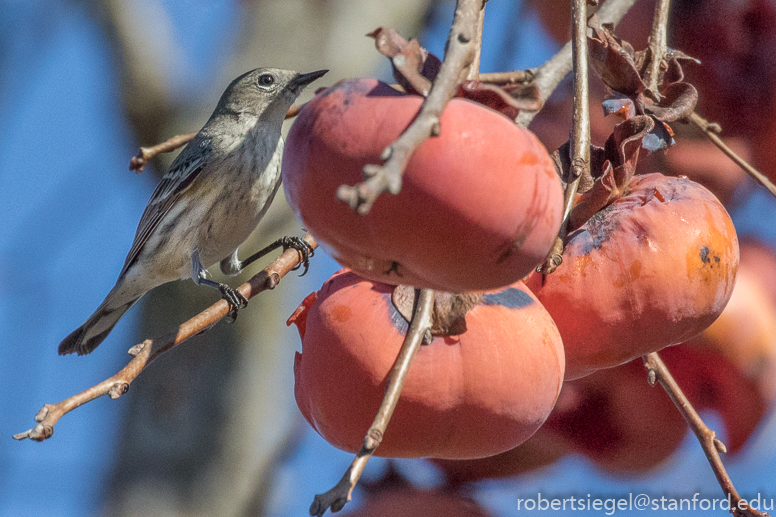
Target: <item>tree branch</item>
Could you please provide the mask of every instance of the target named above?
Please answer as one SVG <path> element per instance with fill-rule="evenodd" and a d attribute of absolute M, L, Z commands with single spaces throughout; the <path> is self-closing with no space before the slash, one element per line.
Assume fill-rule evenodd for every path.
<path fill-rule="evenodd" d="M 694 112 L 689 118 L 690 122 L 697 128 L 713 143 L 735 163 L 740 167 L 751 177 L 767 189 L 772 194 L 776 197 L 776 185 L 767 177 L 738 155 L 729 147 L 724 142 L 719 136 L 721 129 L 718 124 L 710 122 Z"/>
<path fill-rule="evenodd" d="M 573 0 L 572 7 L 572 49 L 574 96 L 574 108 L 571 147 L 572 160 L 571 165 L 571 181 L 566 186 L 564 194 L 564 211 L 559 234 L 547 259 L 541 267 L 542 274 L 551 274 L 562 262 L 562 254 L 568 226 L 569 217 L 581 178 L 590 178 L 590 127 L 589 104 L 588 61 L 587 28 L 587 0 Z"/>
<path fill-rule="evenodd" d="M 196 135 L 196 133 L 187 133 L 189 134 L 177 135 L 163 142 L 150 147 L 141 147 L 136 155 L 131 158 L 129 166 L 129 171 L 135 171 L 138 175 L 147 165 L 149 160 L 156 155 L 163 153 L 171 152 L 191 141 Z M 287 119 L 295 117 L 306 104 L 292 106 L 288 111 L 285 117 Z"/>
<path fill-rule="evenodd" d="M 35 415 L 36 426 L 22 433 L 14 435 L 14 439 L 21 440 L 28 438 L 38 441 L 42 441 L 52 436 L 55 425 L 61 417 L 80 406 L 105 395 L 114 400 L 128 391 L 129 386 L 148 365 L 165 352 L 179 345 L 188 339 L 209 329 L 229 313 L 230 306 L 223 298 L 170 333 L 155 339 L 149 339 L 131 348 L 128 352 L 135 357 L 117 374 L 86 390 L 54 404 L 47 404 Z M 283 277 L 300 263 L 301 259 L 299 252 L 294 249 L 287 249 L 279 258 L 237 289 L 249 300 L 266 289 L 274 289 Z M 308 233 L 303 239 L 313 248 L 318 247 L 315 241 Z"/>
<path fill-rule="evenodd" d="M 482 7 L 479 12 L 477 26 L 476 36 L 474 47 L 474 56 L 468 68 L 467 79 L 470 80 L 478 80 L 479 76 L 480 62 L 482 46 L 482 39 L 484 23 L 485 5 L 484 1 Z"/>
<path fill-rule="evenodd" d="M 391 371 L 383 400 L 375 418 L 364 439 L 363 445 L 339 482 L 328 492 L 316 495 L 309 511 L 311 516 L 321 517 L 330 507 L 333 512 L 338 512 L 348 502 L 367 462 L 381 442 L 406 380 L 410 366 L 426 335 L 432 326 L 432 312 L 434 301 L 434 290 L 422 289 L 416 298 L 413 316 L 398 357 Z"/>
<path fill-rule="evenodd" d="M 535 77 L 532 83 L 538 87 L 541 93 L 541 100 L 546 101 L 554 91 L 558 85 L 572 70 L 572 42 L 567 42 L 562 49 L 549 60 L 537 68 L 534 73 Z M 618 23 L 637 0 L 607 0 L 596 13 L 602 23 Z M 522 110 L 514 122 L 523 127 L 527 127 L 539 111 Z"/>
<path fill-rule="evenodd" d="M 398 194 L 402 187 L 402 176 L 414 150 L 428 138 L 439 134 L 441 115 L 448 102 L 454 96 L 459 81 L 464 77 L 464 73 L 474 60 L 479 13 L 483 6 L 483 0 L 459 0 L 447 42 L 446 55 L 428 96 L 423 103 L 416 117 L 408 128 L 399 136 L 397 140 L 383 151 L 381 159 L 386 161 L 383 165 L 366 165 L 363 172 L 366 180 L 354 186 L 341 185 L 337 192 L 337 197 L 362 214 L 368 213 L 379 195 L 386 190 L 392 194 Z"/>
<path fill-rule="evenodd" d="M 704 452 L 726 497 L 730 496 L 730 511 L 736 517 L 765 517 L 769 514 L 748 508 L 745 500 L 742 500 L 725 469 L 719 453 L 726 453 L 727 449 L 721 440 L 716 437 L 714 431 L 708 428 L 676 382 L 657 352 L 643 356 L 644 365 L 648 372 L 648 381 L 653 387 L 657 382 L 662 386 L 697 437 Z"/>
<path fill-rule="evenodd" d="M 509 72 L 485 73 L 481 73 L 479 76 L 479 80 L 484 83 L 500 85 L 515 84 L 522 84 L 531 82 L 534 78 L 534 73 L 535 69 L 529 69 L 527 70 L 520 70 Z"/>
<path fill-rule="evenodd" d="M 186 144 L 194 138 L 197 133 L 189 133 L 181 135 L 177 135 L 151 147 L 147 147 L 141 146 L 137 154 L 130 159 L 129 170 L 133 171 L 137 174 L 141 173 L 148 163 L 150 159 L 158 154 L 171 152 Z"/>
<path fill-rule="evenodd" d="M 652 29 L 649 38 L 650 59 L 649 64 L 645 72 L 645 81 L 647 88 L 646 95 L 648 95 L 656 102 L 660 101 L 661 95 L 659 92 L 659 82 L 661 74 L 661 69 L 667 50 L 667 29 L 670 6 L 670 0 L 658 0 L 655 6 Z"/>

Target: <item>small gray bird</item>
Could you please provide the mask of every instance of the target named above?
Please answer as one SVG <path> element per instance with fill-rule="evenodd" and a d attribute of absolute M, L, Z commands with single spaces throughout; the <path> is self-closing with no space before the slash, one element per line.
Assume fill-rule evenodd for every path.
<path fill-rule="evenodd" d="M 279 187 L 283 142 L 281 128 L 286 113 L 305 86 L 324 75 L 327 69 L 305 74 L 281 69 L 259 68 L 237 78 L 227 88 L 207 123 L 179 154 L 155 190 L 142 216 L 134 240 L 116 284 L 96 311 L 86 322 L 63 340 L 59 346 L 59 354 L 89 354 L 103 341 L 124 313 L 149 290 L 164 283 L 189 277 L 196 283 L 217 288 L 230 305 L 230 314 L 234 319 L 238 307 L 243 307 L 248 302 L 239 292 L 226 285 L 207 279 L 207 268 L 220 260 L 221 271 L 234 276 L 247 264 L 274 249 L 294 247 L 300 250 L 306 268 L 311 248 L 299 238 L 282 238 L 241 263 L 236 249 L 254 230 L 270 205 Z"/>

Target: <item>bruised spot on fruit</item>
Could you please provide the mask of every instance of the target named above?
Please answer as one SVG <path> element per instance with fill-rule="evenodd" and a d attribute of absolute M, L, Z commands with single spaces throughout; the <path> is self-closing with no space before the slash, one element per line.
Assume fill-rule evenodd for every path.
<path fill-rule="evenodd" d="M 531 305 L 535 301 L 525 292 L 512 287 L 511 287 L 497 293 L 492 293 L 484 295 L 481 302 L 488 305 L 500 305 L 510 309 L 519 309 Z"/>
<path fill-rule="evenodd" d="M 700 255 L 702 262 L 707 263 L 711 262 L 709 256 L 708 258 L 709 251 L 708 247 L 704 246 L 705 247 L 702 247 L 700 251 Z"/>
<path fill-rule="evenodd" d="M 639 261 L 634 261 L 632 265 L 631 265 L 629 269 L 630 277 L 631 280 L 635 280 L 639 278 L 642 266 L 641 262 Z"/>
<path fill-rule="evenodd" d="M 535 153 L 529 152 L 524 152 L 517 164 L 519 166 L 524 166 L 528 167 L 537 165 L 539 162 L 539 158 Z"/>
<path fill-rule="evenodd" d="M 610 234 L 619 227 L 617 214 L 608 215 L 614 210 L 614 204 L 606 207 L 593 215 L 588 221 L 586 230 L 590 237 L 589 245 L 594 249 L 599 250 L 603 247 L 604 243 L 608 242 L 611 238 Z M 569 236 L 569 240 L 574 239 L 574 232 Z M 584 253 L 589 253 L 592 249 L 587 249 Z"/>
<path fill-rule="evenodd" d="M 346 322 L 350 319 L 352 315 L 352 311 L 350 307 L 343 305 L 338 305 L 333 307 L 330 313 L 332 319 L 337 322 L 342 323 Z"/>
<path fill-rule="evenodd" d="M 495 263 L 499 264 L 502 263 L 508 259 L 515 253 L 519 252 L 520 249 L 523 245 L 528 237 L 529 232 L 522 232 L 518 238 L 507 244 L 506 248 L 500 253 L 498 258 Z"/>
<path fill-rule="evenodd" d="M 401 334 L 406 334 L 409 328 L 409 323 L 401 313 L 396 308 L 393 303 L 386 304 L 388 308 L 391 325 Z"/>
<path fill-rule="evenodd" d="M 576 271 L 581 274 L 585 275 L 585 269 L 589 266 L 594 265 L 594 260 L 592 256 L 588 253 L 589 254 L 584 254 L 574 257 L 574 266 Z M 562 280 L 565 284 L 573 279 L 573 274 L 563 276 Z"/>
<path fill-rule="evenodd" d="M 713 281 L 720 276 L 727 276 L 721 267 L 722 261 L 721 257 L 712 249 L 707 246 L 703 246 L 694 252 L 691 251 L 688 255 L 687 260 L 688 276 L 700 275 L 702 281 L 708 283 Z"/>
<path fill-rule="evenodd" d="M 720 258 L 718 255 L 710 256 L 710 251 L 707 246 L 703 246 L 700 251 L 700 256 L 703 263 L 708 264 L 712 267 L 716 264 L 720 264 Z"/>

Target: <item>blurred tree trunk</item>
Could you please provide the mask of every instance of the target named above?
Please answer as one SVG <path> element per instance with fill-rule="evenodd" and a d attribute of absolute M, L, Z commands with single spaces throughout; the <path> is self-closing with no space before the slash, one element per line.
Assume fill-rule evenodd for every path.
<path fill-rule="evenodd" d="M 302 279 L 292 274 L 275 290 L 253 299 L 234 325 L 222 324 L 161 358 L 134 383 L 125 401 L 128 406 L 122 431 L 122 444 L 112 476 L 104 514 L 114 516 L 150 515 L 159 516 L 234 516 L 263 514 L 279 452 L 293 445 L 300 418 L 293 400 L 293 356 L 299 342 L 296 330 L 285 327 L 285 320 L 305 295 L 320 286 L 307 282 L 314 274 Z M 326 68 L 332 71 L 310 89 L 347 77 L 370 75 L 387 64 L 364 35 L 380 25 L 393 26 L 408 37 L 417 37 L 429 1 L 266 0 L 240 3 L 241 35 L 235 55 L 224 55 L 221 77 L 210 80 L 207 105 L 210 110 L 230 78 L 262 65 L 309 71 Z M 206 108 L 195 110 L 172 101 L 165 75 L 180 58 L 163 2 L 156 0 L 102 0 L 98 14 L 119 61 L 126 110 L 142 144 L 152 144 L 178 133 L 194 131 L 203 125 Z M 162 286 L 148 295 L 143 306 L 143 322 L 136 341 L 157 335 L 192 316 L 218 298 L 216 293 L 184 281 Z M 257 232 L 241 248 L 241 257 L 283 235 L 303 233 L 280 194 Z M 236 286 L 258 270 L 252 267 L 250 272 L 228 282 Z"/>

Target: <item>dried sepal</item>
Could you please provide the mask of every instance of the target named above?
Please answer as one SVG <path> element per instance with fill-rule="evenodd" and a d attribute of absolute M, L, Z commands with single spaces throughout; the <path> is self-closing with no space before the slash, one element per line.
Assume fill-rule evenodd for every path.
<path fill-rule="evenodd" d="M 677 50 L 669 49 L 665 57 L 658 82 L 659 86 L 659 95 L 649 91 L 643 79 L 651 58 L 651 50 L 634 51 L 632 46 L 615 35 L 610 25 L 600 23 L 594 14 L 587 23 L 594 32 L 594 36 L 588 38 L 591 61 L 605 84 L 617 94 L 604 102 L 604 110 L 606 114 L 614 113 L 626 119 L 638 115 L 649 114 L 658 121 L 666 123 L 687 118 L 694 111 L 698 96 L 694 87 L 688 83 L 682 82 L 684 75 L 680 61 L 698 61 Z M 631 99 L 632 105 L 621 97 Z M 668 139 L 662 138 L 663 143 L 669 143 Z M 667 133 L 662 131 L 660 137 Z"/>
<path fill-rule="evenodd" d="M 641 70 L 634 59 L 634 50 L 629 44 L 614 35 L 611 25 L 607 24 L 601 24 L 596 15 L 592 15 L 587 24 L 594 32 L 595 36 L 587 38 L 591 62 L 605 84 L 613 90 L 631 98 L 641 95 L 646 91 L 646 86 L 642 79 Z"/>
<path fill-rule="evenodd" d="M 408 41 L 392 28 L 380 27 L 366 35 L 375 39 L 375 47 L 382 54 L 390 59 L 392 64 L 394 77 L 399 84 L 406 92 L 426 96 L 430 91 L 432 83 L 438 73 L 441 66 L 441 60 L 420 46 L 416 39 Z"/>
<path fill-rule="evenodd" d="M 651 115 L 658 120 L 666 123 L 687 118 L 693 113 L 698 100 L 698 93 L 694 86 L 688 83 L 682 82 L 675 82 L 660 90 L 662 97 L 659 103 L 649 103 L 645 104 L 644 109 L 646 113 Z"/>
<path fill-rule="evenodd" d="M 603 149 L 591 147 L 591 173 L 596 179 L 591 188 L 582 192 L 569 217 L 568 231 L 571 232 L 583 225 L 588 219 L 626 193 L 631 179 L 636 171 L 640 149 L 645 138 L 656 127 L 656 123 L 650 116 L 640 115 L 628 119 L 615 127 Z"/>
<path fill-rule="evenodd" d="M 542 108 L 543 102 L 539 88 L 534 85 L 511 84 L 500 86 L 473 80 L 467 80 L 458 85 L 456 96 L 475 101 L 502 113 L 513 120 L 521 110 L 537 111 Z"/>
<path fill-rule="evenodd" d="M 459 293 L 450 293 L 436 290 L 432 318 L 432 325 L 430 332 L 432 336 L 451 336 L 463 334 L 467 330 L 465 316 L 483 298 L 483 293 L 473 293 L 469 292 Z M 413 286 L 399 285 L 394 288 L 392 295 L 392 304 L 408 323 L 412 317 L 417 291 Z"/>

